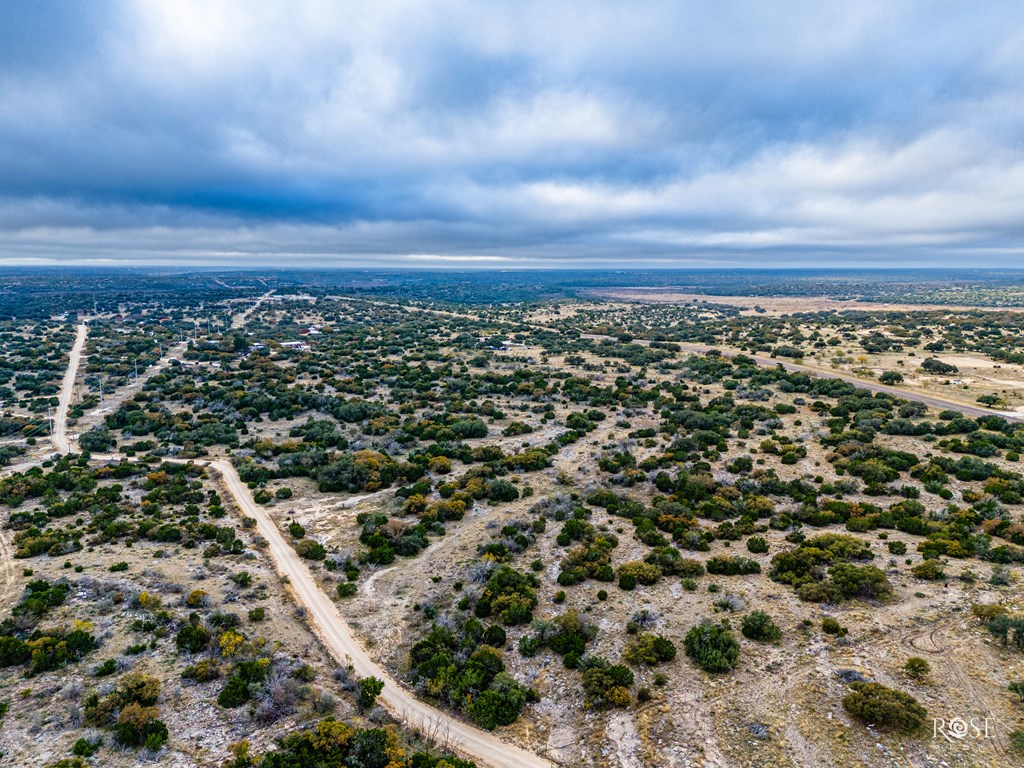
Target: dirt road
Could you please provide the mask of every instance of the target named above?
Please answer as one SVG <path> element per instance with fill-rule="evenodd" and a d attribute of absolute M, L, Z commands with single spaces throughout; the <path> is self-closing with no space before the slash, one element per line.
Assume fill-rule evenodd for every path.
<path fill-rule="evenodd" d="M 552 768 L 554 763 L 535 754 L 505 742 L 495 735 L 458 720 L 418 699 L 371 658 L 339 612 L 332 599 L 328 597 L 314 579 L 306 565 L 284 538 L 265 510 L 253 501 L 248 488 L 240 479 L 234 467 L 226 459 L 209 462 L 197 462 L 211 467 L 221 473 L 225 485 L 243 513 L 257 521 L 256 531 L 268 542 L 268 551 L 279 573 L 287 577 L 298 601 L 307 609 L 312 625 L 337 661 L 343 664 L 350 664 L 358 677 L 375 676 L 386 684 L 379 700 L 389 712 L 408 727 L 425 732 L 439 731 L 446 734 L 453 750 L 479 764 L 503 768 Z"/>
<path fill-rule="evenodd" d="M 234 315 L 230 326 L 234 329 L 239 329 L 243 327 L 251 316 L 275 291 L 271 290 L 257 298 L 254 304 L 247 309 Z"/>
<path fill-rule="evenodd" d="M 704 354 L 713 349 L 720 351 L 724 357 L 730 358 L 742 354 L 753 359 L 759 366 L 774 367 L 781 364 L 786 371 L 802 372 L 822 378 L 845 380 L 869 391 L 886 393 L 907 400 L 919 402 L 938 409 L 952 410 L 973 418 L 994 415 L 1011 420 L 1024 420 L 1024 414 L 1011 411 L 1000 411 L 934 395 L 917 392 L 910 389 L 887 385 L 842 372 L 838 372 L 785 360 L 770 358 L 720 347 L 674 341 L 683 351 L 695 354 Z M 446 317 L 456 317 L 480 321 L 479 317 L 469 314 L 412 306 L 406 306 L 366 300 L 367 303 L 399 309 L 411 314 L 416 312 Z M 599 334 L 581 334 L 580 338 L 602 341 L 616 341 L 615 337 Z M 559 328 L 526 322 L 530 327 L 548 332 L 561 333 Z M 632 343 L 647 345 L 651 341 L 643 339 L 634 339 Z"/>
<path fill-rule="evenodd" d="M 1020 420 L 1023 414 L 995 410 L 942 397 L 913 391 L 909 389 L 887 385 L 852 375 L 780 359 L 760 356 L 729 350 L 720 350 L 725 357 L 733 357 L 739 354 L 743 354 L 753 359 L 759 366 L 774 367 L 780 364 L 786 370 L 792 372 L 801 372 L 821 378 L 844 380 L 869 391 L 885 393 L 907 400 L 919 402 L 938 409 L 952 410 L 973 418 L 995 415 L 1011 420 Z M 714 348 L 709 346 L 680 343 L 683 350 L 702 355 Z"/>
<path fill-rule="evenodd" d="M 190 463 L 211 468 L 220 474 L 225 487 L 243 514 L 256 520 L 256 531 L 267 541 L 269 554 L 278 573 L 287 578 L 298 603 L 306 609 L 311 626 L 340 665 L 350 665 L 357 677 L 376 677 L 386 684 L 378 700 L 399 722 L 424 734 L 433 734 L 447 744 L 446 748 L 481 765 L 496 768 L 555 768 L 556 763 L 505 741 L 491 733 L 459 720 L 419 699 L 372 659 L 340 613 L 333 601 L 316 582 L 305 563 L 288 543 L 266 511 L 254 502 L 247 486 L 241 480 L 232 464 L 227 459 L 190 461 L 166 459 L 178 463 Z M 93 459 L 99 461 L 115 461 L 125 458 L 117 454 L 94 454 Z M 5 553 L 0 549 L 0 560 L 9 561 Z"/>
<path fill-rule="evenodd" d="M 67 416 L 74 389 L 74 385 L 86 340 L 88 328 L 86 324 L 80 324 L 77 328 L 77 335 L 70 354 L 68 367 L 62 383 L 57 411 L 54 417 L 51 441 L 55 449 L 61 453 L 70 453 L 70 446 L 67 436 Z"/>
<path fill-rule="evenodd" d="M 428 734 L 436 734 L 447 743 L 448 748 L 481 765 L 497 768 L 553 768 L 556 764 L 534 753 L 503 741 L 495 735 L 454 718 L 417 698 L 371 658 L 344 619 L 333 602 L 317 584 L 306 565 L 286 541 L 266 511 L 254 502 L 249 490 L 228 460 L 196 461 L 216 470 L 241 511 L 256 520 L 258 533 L 267 541 L 269 554 L 278 572 L 287 577 L 298 602 L 306 608 L 313 628 L 339 663 L 350 664 L 357 677 L 375 677 L 383 681 L 385 686 L 379 700 L 392 715 L 406 726 Z M 53 437 L 54 448 L 63 455 L 71 451 L 66 435 L 66 417 L 88 327 L 80 324 L 63 383 Z M 9 548 L 0 546 L 0 562 L 11 563 Z M 118 460 L 120 456 L 112 454 L 96 455 L 95 460 Z"/>
<path fill-rule="evenodd" d="M 356 675 L 362 677 L 374 676 L 383 681 L 385 686 L 379 700 L 390 713 L 408 727 L 427 733 L 439 734 L 448 744 L 450 749 L 480 764 L 497 768 L 553 768 L 554 763 L 533 753 L 503 741 L 495 735 L 458 720 L 418 699 L 371 658 L 328 596 L 321 589 L 302 560 L 288 544 L 266 512 L 254 502 L 249 491 L 228 460 L 216 460 L 208 462 L 195 462 L 217 470 L 240 510 L 257 521 L 257 531 L 267 541 L 269 554 L 279 573 L 287 577 L 300 604 L 306 608 L 313 627 L 339 663 L 351 665 Z M 53 436 L 54 448 L 65 455 L 71 450 L 66 434 L 66 420 L 72 392 L 87 334 L 87 327 L 80 324 L 63 383 Z M 117 460 L 120 456 L 108 454 L 93 456 L 98 460 Z M 7 552 L 0 550 L 0 561 L 11 562 Z"/>
<path fill-rule="evenodd" d="M 805 373 L 819 378 L 844 380 L 868 391 L 884 393 L 906 400 L 920 402 L 931 407 L 947 410 L 952 410 L 973 418 L 995 415 L 1011 420 L 1021 420 L 1024 415 L 1010 411 L 999 411 L 935 395 L 920 393 L 910 389 L 887 385 L 850 374 L 830 370 L 777 358 L 770 358 L 743 351 L 727 349 L 722 347 L 673 341 L 684 351 L 693 354 L 704 354 L 713 350 L 719 351 L 723 357 L 730 358 L 743 355 L 754 360 L 757 365 L 765 367 L 774 367 L 780 365 L 787 371 Z M 600 341 L 615 341 L 614 337 L 597 334 L 581 334 L 581 338 Z M 648 340 L 634 339 L 632 343 L 644 345 L 649 344 Z"/>

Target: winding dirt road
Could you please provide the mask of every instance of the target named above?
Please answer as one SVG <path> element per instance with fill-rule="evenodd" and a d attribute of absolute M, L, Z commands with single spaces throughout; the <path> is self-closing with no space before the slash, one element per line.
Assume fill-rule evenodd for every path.
<path fill-rule="evenodd" d="M 186 461 L 170 459 L 178 463 L 192 463 L 212 469 L 218 474 L 242 513 L 256 520 L 256 530 L 266 540 L 270 557 L 279 574 L 286 577 L 298 603 L 307 610 L 307 617 L 313 629 L 339 664 L 350 665 L 357 678 L 374 676 L 385 683 L 384 688 L 378 700 L 390 714 L 407 727 L 434 737 L 444 748 L 481 765 L 496 768 L 555 768 L 556 763 L 529 751 L 504 741 L 494 734 L 457 719 L 419 699 L 385 669 L 373 660 L 340 613 L 332 599 L 324 593 L 304 562 L 287 542 L 267 512 L 254 502 L 247 486 L 241 480 L 232 464 L 227 459 Z M 5 566 L 13 562 L 5 541 L 0 538 L 0 558 Z M 100 461 L 117 461 L 125 458 L 118 454 L 94 454 L 92 459 Z"/>
<path fill-rule="evenodd" d="M 379 700 L 394 717 L 407 726 L 428 734 L 439 734 L 450 749 L 469 759 L 496 768 L 553 768 L 556 764 L 546 758 L 503 741 L 496 735 L 456 719 L 419 699 L 372 659 L 338 610 L 334 602 L 320 587 L 304 562 L 287 542 L 267 512 L 254 502 L 248 488 L 227 459 L 194 462 L 217 471 L 240 511 L 256 520 L 256 530 L 267 542 L 269 554 L 278 572 L 288 579 L 298 603 L 306 608 L 311 625 L 338 662 L 350 665 L 358 677 L 378 677 L 385 685 Z M 794 363 L 752 356 L 759 365 L 782 365 L 789 371 L 801 371 L 826 378 L 844 379 L 870 390 L 886 392 L 935 407 L 948 408 L 972 416 L 991 414 L 993 411 Z M 68 454 L 71 450 L 66 430 L 67 415 L 87 332 L 86 325 L 80 325 L 63 383 L 52 438 L 57 452 Z M 241 325 L 261 302 L 270 296 L 271 292 L 259 298 L 254 307 L 241 315 Z M 703 353 L 711 348 L 684 344 L 688 352 Z M 0 560 L 9 561 L 8 547 L 0 547 Z M 118 460 L 118 455 L 95 455 L 96 460 Z M 722 350 L 724 355 L 731 356 L 736 353 Z M 999 414 L 1013 419 L 1017 415 Z"/>
<path fill-rule="evenodd" d="M 376 677 L 386 684 L 378 701 L 400 722 L 425 734 L 433 735 L 449 749 L 480 764 L 497 768 L 553 768 L 556 763 L 502 740 L 493 734 L 456 719 L 419 699 L 372 659 L 339 612 L 335 604 L 318 585 L 306 565 L 287 542 L 265 510 L 255 503 L 248 489 L 227 459 L 194 462 L 217 471 L 241 512 L 256 520 L 258 533 L 267 541 L 269 554 L 278 572 L 287 577 L 299 604 L 306 608 L 312 627 L 338 662 L 350 666 L 358 677 Z M 87 325 L 81 324 L 78 330 L 62 385 L 52 438 L 54 448 L 61 454 L 71 453 L 71 446 L 67 434 L 67 415 L 87 335 Z M 9 545 L 0 537 L 0 560 L 8 570 L 13 567 Z M 116 454 L 97 454 L 93 458 L 102 462 L 123 458 Z M 251 309 L 243 314 L 241 326 L 250 314 L 272 291 L 261 297 Z M 349 500 L 355 502 L 364 501 L 368 496 Z M 5 584 L 10 585 L 14 580 L 7 578 Z"/>
<path fill-rule="evenodd" d="M 284 538 L 265 510 L 254 502 L 247 488 L 229 461 L 221 459 L 208 462 L 196 461 L 218 471 L 226 487 L 243 513 L 255 519 L 257 532 L 267 541 L 269 554 L 279 573 L 287 577 L 299 603 L 307 609 L 312 626 L 336 659 L 343 664 L 350 664 L 358 677 L 374 676 L 386 683 L 379 700 L 391 714 L 407 726 L 425 733 L 437 732 L 439 724 L 454 751 L 481 764 L 504 768 L 553 768 L 554 763 L 533 753 L 503 741 L 495 735 L 458 720 L 418 699 L 371 658 L 339 612 L 335 604 L 317 584 L 306 565 Z"/>
<path fill-rule="evenodd" d="M 534 753 L 503 741 L 493 734 L 456 719 L 419 699 L 372 659 L 329 597 L 322 590 L 303 561 L 286 541 L 266 511 L 256 503 L 228 459 L 193 462 L 217 472 L 242 513 L 256 520 L 256 530 L 268 543 L 268 552 L 278 573 L 287 577 L 299 604 L 306 608 L 311 625 L 336 660 L 342 665 L 350 665 L 358 677 L 376 677 L 386 684 L 378 701 L 400 722 L 425 734 L 432 734 L 449 749 L 480 764 L 497 768 L 553 768 L 556 764 Z M 54 445 L 59 453 L 70 453 L 70 446 L 66 436 L 67 407 L 85 339 L 84 326 L 80 326 L 62 391 L 59 427 L 54 429 Z M 9 545 L 0 537 L 0 559 L 8 570 L 13 567 Z M 123 458 L 117 454 L 97 454 L 92 457 L 100 461 L 114 461 Z M 5 577 L 4 583 L 9 586 L 14 580 Z M 355 497 L 357 502 L 369 497 Z"/>
<path fill-rule="evenodd" d="M 391 715 L 405 726 L 435 738 L 445 749 L 484 766 L 495 768 L 556 768 L 557 763 L 505 741 L 494 734 L 457 719 L 421 700 L 386 670 L 373 660 L 340 613 L 332 599 L 323 591 L 304 562 L 287 542 L 267 512 L 255 502 L 233 465 L 227 459 L 203 460 L 167 460 L 177 463 L 189 463 L 215 470 L 242 513 L 256 520 L 256 531 L 266 540 L 270 557 L 278 573 L 286 577 L 298 603 L 305 608 L 312 628 L 338 663 L 349 666 L 358 678 L 373 676 L 384 682 L 384 688 L 378 700 Z M 118 454 L 93 454 L 93 460 L 116 461 L 125 458 Z"/>
<path fill-rule="evenodd" d="M 76 338 L 70 353 L 69 362 L 61 387 L 57 411 L 54 418 L 51 436 L 51 441 L 55 449 L 60 453 L 65 454 L 70 452 L 70 445 L 67 436 L 67 417 L 74 389 L 74 383 L 76 378 L 87 336 L 88 327 L 85 323 L 78 325 Z"/>

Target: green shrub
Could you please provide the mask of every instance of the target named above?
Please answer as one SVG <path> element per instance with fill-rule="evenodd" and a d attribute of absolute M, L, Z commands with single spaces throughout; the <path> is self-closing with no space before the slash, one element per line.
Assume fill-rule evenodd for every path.
<path fill-rule="evenodd" d="M 907 550 L 907 544 L 901 541 L 891 541 L 887 543 L 887 547 L 890 554 L 900 556 L 906 554 Z"/>
<path fill-rule="evenodd" d="M 84 738 L 79 738 L 74 744 L 72 748 L 72 753 L 79 757 L 91 757 L 97 752 L 102 744 L 102 736 L 92 740 L 88 740 Z"/>
<path fill-rule="evenodd" d="M 722 555 L 709 558 L 706 564 L 707 573 L 717 575 L 743 575 L 756 574 L 761 572 L 760 564 L 756 561 L 748 558 Z"/>
<path fill-rule="evenodd" d="M 373 676 L 359 680 L 358 685 L 358 703 L 361 709 L 368 710 L 372 708 L 376 702 L 377 698 L 383 690 L 384 686 L 384 682 Z"/>
<path fill-rule="evenodd" d="M 635 666 L 645 665 L 654 666 L 674 659 L 677 652 L 675 645 L 671 640 L 662 636 L 646 633 L 642 633 L 629 640 L 623 652 L 623 658 L 626 662 Z"/>
<path fill-rule="evenodd" d="M 654 585 L 659 579 L 661 575 L 661 569 L 654 564 L 642 561 L 634 561 L 623 563 L 618 570 L 621 588 L 623 577 L 625 577 L 629 580 L 631 576 L 635 584 L 648 585 Z"/>
<path fill-rule="evenodd" d="M 918 681 L 922 680 L 927 676 L 930 671 L 930 664 L 924 659 L 920 657 L 909 657 L 905 663 L 903 668 L 905 673 L 911 678 Z"/>
<path fill-rule="evenodd" d="M 204 649 L 210 641 L 211 637 L 210 631 L 201 625 L 189 623 L 182 627 L 177 634 L 176 639 L 176 645 L 180 652 L 197 653 Z"/>
<path fill-rule="evenodd" d="M 181 676 L 186 679 L 190 679 L 199 683 L 208 682 L 219 678 L 221 673 L 218 663 L 214 660 L 204 660 L 184 668 Z"/>
<path fill-rule="evenodd" d="M 911 572 L 915 578 L 934 581 L 941 581 L 946 579 L 946 575 L 939 560 L 931 559 L 922 562 L 912 568 Z"/>
<path fill-rule="evenodd" d="M 852 692 L 843 698 L 842 703 L 845 710 L 864 722 L 878 727 L 911 733 L 922 729 L 928 713 L 913 696 L 873 682 L 855 682 L 851 684 Z"/>
<path fill-rule="evenodd" d="M 228 680 L 224 687 L 218 695 L 217 702 L 221 707 L 228 708 L 234 708 L 244 705 L 249 699 L 250 695 L 247 683 L 241 677 L 235 676 L 231 676 Z"/>
<path fill-rule="evenodd" d="M 700 667 L 710 673 L 720 673 L 733 670 L 739 658 L 739 645 L 732 633 L 726 626 L 705 621 L 691 628 L 687 634 L 684 643 L 686 654 Z"/>
<path fill-rule="evenodd" d="M 847 634 L 847 630 L 834 618 L 830 617 L 824 617 L 822 620 L 822 629 L 825 633 L 841 637 L 845 636 Z"/>
<path fill-rule="evenodd" d="M 143 706 L 134 702 L 122 708 L 119 714 L 117 723 L 114 727 L 114 738 L 116 742 L 124 746 L 137 747 L 144 747 L 148 750 L 153 751 L 160 749 L 167 740 L 169 735 L 167 727 L 159 718 L 159 709 L 154 706 Z"/>
<path fill-rule="evenodd" d="M 357 584 L 354 582 L 347 581 L 337 584 L 336 589 L 339 598 L 351 597 L 357 593 Z"/>
<path fill-rule="evenodd" d="M 297 554 L 304 559 L 315 560 L 319 561 L 325 559 L 326 555 L 326 551 L 322 545 L 311 539 L 304 538 L 295 543 L 294 548 Z"/>
<path fill-rule="evenodd" d="M 769 546 L 768 542 L 765 538 L 758 536 L 752 536 L 747 540 L 746 545 L 747 549 L 752 553 L 761 554 L 769 552 Z"/>
<path fill-rule="evenodd" d="M 634 676 L 632 671 L 624 665 L 612 665 L 601 657 L 588 657 L 582 673 L 583 686 L 587 705 L 596 709 L 628 706 L 630 702 L 629 688 L 634 684 Z"/>
<path fill-rule="evenodd" d="M 749 639 L 766 642 L 777 640 L 781 637 L 781 631 L 768 614 L 764 611 L 756 610 L 743 617 L 741 628 L 742 634 Z"/>
<path fill-rule="evenodd" d="M 488 687 L 469 704 L 467 711 L 474 723 L 487 730 L 492 730 L 496 727 L 510 725 L 516 721 L 528 697 L 528 689 L 518 683 L 506 673 L 498 673 Z"/>
<path fill-rule="evenodd" d="M 28 662 L 31 657 L 32 652 L 27 643 L 19 638 L 12 636 L 0 636 L 0 667 L 7 667 L 20 665 Z"/>
<path fill-rule="evenodd" d="M 1020 729 L 1012 731 L 1009 735 L 1010 745 L 1014 753 L 1020 754 L 1024 754 L 1024 730 L 1018 730 Z"/>

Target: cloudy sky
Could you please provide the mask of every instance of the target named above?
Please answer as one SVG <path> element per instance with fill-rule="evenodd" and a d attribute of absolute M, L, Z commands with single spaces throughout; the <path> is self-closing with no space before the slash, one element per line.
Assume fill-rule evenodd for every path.
<path fill-rule="evenodd" d="M 318 266 L 771 266 L 1024 266 L 1024 11 L 1018 2 L 727 0 L 717 2 L 457 1 L 177 0 L 59 2 L 28 0 L 0 5 L 0 263 L 157 263 Z"/>

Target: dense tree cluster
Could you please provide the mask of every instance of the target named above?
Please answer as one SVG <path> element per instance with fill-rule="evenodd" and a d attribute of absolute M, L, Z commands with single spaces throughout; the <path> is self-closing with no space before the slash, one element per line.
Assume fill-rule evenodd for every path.
<path fill-rule="evenodd" d="M 457 709 L 464 709 L 475 723 L 489 730 L 514 722 L 525 704 L 536 695 L 507 674 L 500 650 L 489 643 L 503 645 L 505 641 L 504 631 L 497 625 L 487 627 L 473 617 L 458 623 L 435 623 L 425 637 L 412 647 L 409 655 L 413 681 L 423 685 L 425 692 Z"/>

